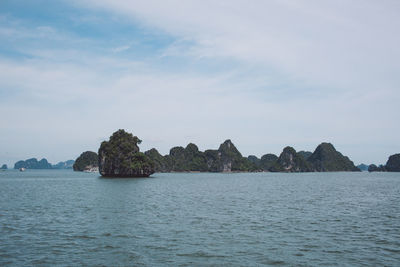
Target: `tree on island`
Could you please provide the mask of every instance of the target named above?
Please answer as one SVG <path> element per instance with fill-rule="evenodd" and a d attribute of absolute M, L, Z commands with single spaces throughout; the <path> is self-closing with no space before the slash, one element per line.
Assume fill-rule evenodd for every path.
<path fill-rule="evenodd" d="M 102 176 L 111 177 L 147 177 L 154 173 L 154 163 L 148 156 L 140 152 L 138 145 L 142 142 L 138 137 L 124 131 L 121 129 L 113 133 L 109 140 L 102 142 L 98 152 L 99 156 L 99 171 Z"/>
<path fill-rule="evenodd" d="M 73 165 L 73 170 L 76 171 L 84 171 L 84 170 L 93 168 L 98 167 L 98 156 L 95 152 L 89 151 L 85 151 L 87 152 L 83 152 L 75 161 Z"/>

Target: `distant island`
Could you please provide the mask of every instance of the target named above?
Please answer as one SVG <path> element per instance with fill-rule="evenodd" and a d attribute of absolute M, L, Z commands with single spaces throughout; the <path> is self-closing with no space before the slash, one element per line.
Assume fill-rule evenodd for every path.
<path fill-rule="evenodd" d="M 154 163 L 156 172 L 181 172 L 185 171 L 216 172 L 236 172 L 234 171 L 249 172 L 265 171 L 274 172 L 318 172 L 341 171 L 360 171 L 348 157 L 344 156 L 334 148 L 333 144 L 327 143 L 323 143 L 319 145 L 313 153 L 305 151 L 297 152 L 291 147 L 285 147 L 279 157 L 273 154 L 265 154 L 260 159 L 253 155 L 244 158 L 229 138 L 216 150 L 208 150 L 201 152 L 195 144 L 190 143 L 185 148 L 181 147 L 175 147 L 171 149 L 169 155 L 163 156 L 154 148 L 144 152 Z"/>
<path fill-rule="evenodd" d="M 44 158 L 39 161 L 35 158 L 31 158 L 26 160 L 21 160 L 19 161 L 14 164 L 14 169 L 23 169 L 21 168 L 28 169 L 72 169 L 72 165 L 74 164 L 74 160 L 69 160 L 64 162 L 60 162 L 54 165 L 51 164 Z"/>
<path fill-rule="evenodd" d="M 169 154 L 163 156 L 154 148 L 142 153 L 139 148 L 141 141 L 138 137 L 121 129 L 112 134 L 109 140 L 101 143 L 98 153 L 91 151 L 84 152 L 75 160 L 70 160 L 52 165 L 44 158 L 39 161 L 35 158 L 15 162 L 14 169 L 71 169 L 75 171 L 98 172 L 103 176 L 112 177 L 147 177 L 156 172 L 320 172 L 357 171 L 381 172 L 385 171 L 392 172 L 400 172 L 400 154 L 391 155 L 385 165 L 377 166 L 373 164 L 368 165 L 364 164 L 357 166 L 346 156 L 341 153 L 330 143 L 320 143 L 314 151 L 297 151 L 292 147 L 288 146 L 283 149 L 279 156 L 269 153 L 265 154 L 259 158 L 253 155 L 246 157 L 242 155 L 230 139 L 223 142 L 218 149 L 208 149 L 203 152 L 198 149 L 197 145 L 190 143 L 185 147 L 179 146 L 171 148 Z M 0 169 L 8 169 L 5 163 Z"/>
<path fill-rule="evenodd" d="M 76 171 L 82 171 L 97 172 L 98 170 L 98 157 L 97 153 L 90 151 L 86 151 L 81 154 L 75 161 L 73 165 L 73 170 Z"/>
<path fill-rule="evenodd" d="M 322 172 L 345 171 L 360 171 L 349 158 L 339 153 L 331 143 L 322 143 L 318 145 L 314 152 L 303 151 L 297 152 L 291 147 L 285 147 L 279 157 L 273 154 L 266 154 L 259 158 L 253 155 L 244 157 L 229 139 L 222 143 L 218 149 L 209 149 L 201 152 L 195 144 L 190 143 L 185 147 L 178 146 L 171 148 L 168 155 L 163 156 L 154 148 L 142 153 L 139 148 L 141 141 L 138 137 L 121 129 L 112 134 L 109 140 L 102 142 L 97 155 L 95 152 L 87 151 L 81 154 L 76 160 L 74 166 L 74 171 L 83 171 L 98 167 L 101 175 L 108 177 L 147 177 L 156 172 L 259 172 L 263 171 L 272 172 Z"/>
<path fill-rule="evenodd" d="M 378 166 L 374 164 L 369 165 L 368 170 L 370 172 L 400 172 L 400 154 L 393 154 L 395 155 L 391 155 L 388 159 L 386 165 L 382 165 Z"/>

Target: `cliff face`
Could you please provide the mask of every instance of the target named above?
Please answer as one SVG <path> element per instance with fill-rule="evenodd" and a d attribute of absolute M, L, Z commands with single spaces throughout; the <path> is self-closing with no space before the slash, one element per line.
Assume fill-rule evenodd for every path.
<path fill-rule="evenodd" d="M 219 150 L 209 150 L 205 151 L 206 158 L 209 171 L 221 172 L 242 171 L 253 171 L 257 170 L 257 166 L 246 158 L 241 155 L 241 154 L 229 139 L 220 145 Z"/>
<path fill-rule="evenodd" d="M 84 152 L 77 158 L 73 164 L 73 170 L 76 171 L 84 171 L 93 168 L 98 167 L 98 157 L 97 153 L 91 151 L 88 151 Z"/>
<path fill-rule="evenodd" d="M 323 172 L 338 171 L 360 171 L 348 157 L 344 156 L 339 152 L 335 149 L 333 145 L 329 143 L 321 143 L 316 149 L 313 153 L 308 159 L 308 161 L 312 166 L 315 171 Z"/>
<path fill-rule="evenodd" d="M 103 141 L 99 149 L 99 171 L 102 176 L 113 177 L 147 177 L 154 173 L 154 163 L 149 157 L 139 151 L 138 144 L 142 143 L 139 138 L 123 130 L 119 130 L 110 137 L 109 141 Z"/>
<path fill-rule="evenodd" d="M 41 159 L 39 162 L 36 158 L 32 158 L 24 161 L 22 160 L 15 163 L 14 168 L 15 169 L 25 168 L 26 169 L 51 169 L 52 167 L 52 165 L 45 159 Z"/>
<path fill-rule="evenodd" d="M 177 171 L 197 171 L 220 172 L 243 171 L 260 171 L 283 172 L 310 172 L 315 171 L 319 172 L 332 171 L 359 171 L 359 169 L 346 157 L 339 152 L 329 143 L 323 143 L 319 145 L 313 153 L 305 151 L 296 152 L 293 147 L 286 147 L 278 158 L 275 154 L 265 154 L 260 159 L 252 155 L 246 158 L 240 153 L 231 140 L 226 140 L 217 150 L 211 149 L 201 152 L 196 145 L 192 144 L 187 145 L 186 148 L 180 147 L 175 147 L 171 149 L 169 155 L 163 156 L 159 154 L 157 150 L 153 149 L 145 153 L 155 162 L 156 170 L 164 172 Z"/>
<path fill-rule="evenodd" d="M 312 167 L 310 165 L 304 158 L 304 157 L 300 155 L 296 152 L 294 148 L 290 147 L 285 147 L 283 151 L 276 162 L 270 169 L 270 171 L 275 172 L 307 172 L 312 171 Z"/>
<path fill-rule="evenodd" d="M 386 164 L 385 169 L 389 172 L 400 172 L 400 154 L 395 154 L 390 156 Z"/>
<path fill-rule="evenodd" d="M 206 150 L 205 152 L 201 152 L 196 145 L 192 143 L 188 144 L 185 148 L 181 147 L 175 147 L 171 149 L 169 155 L 163 156 L 159 154 L 157 150 L 153 149 L 145 152 L 154 162 L 156 171 L 167 172 L 174 171 L 178 172 L 183 171 L 218 172 L 245 171 L 254 171 L 259 169 L 256 164 L 245 158 L 241 154 L 230 140 L 226 140 L 223 144 L 221 144 L 218 150 Z"/>

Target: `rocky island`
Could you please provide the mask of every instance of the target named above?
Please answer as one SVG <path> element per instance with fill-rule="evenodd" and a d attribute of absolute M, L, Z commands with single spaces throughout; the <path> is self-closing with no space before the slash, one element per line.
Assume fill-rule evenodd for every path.
<path fill-rule="evenodd" d="M 380 165 L 378 166 L 374 164 L 369 165 L 368 170 L 370 172 L 400 172 L 400 152 L 399 154 L 395 154 L 390 156 L 386 164 L 387 165 Z"/>
<path fill-rule="evenodd" d="M 138 145 L 142 141 L 137 137 L 120 129 L 111 136 L 109 140 L 102 142 L 98 152 L 99 157 L 98 160 L 100 175 L 107 177 L 147 177 L 155 172 L 153 161 L 146 155 L 140 152 Z"/>
<path fill-rule="evenodd" d="M 20 168 L 29 169 L 52 169 L 52 165 L 44 158 L 39 161 L 35 158 L 31 158 L 26 160 L 21 160 L 15 163 L 14 165 L 14 169 L 22 169 Z"/>
<path fill-rule="evenodd" d="M 180 172 L 184 171 L 189 172 L 197 171 L 202 172 L 232 172 L 236 171 L 247 172 L 265 171 L 276 172 L 317 172 L 340 171 L 360 171 L 348 157 L 344 156 L 334 148 L 333 144 L 327 143 L 323 143 L 319 145 L 313 153 L 305 151 L 296 152 L 294 148 L 290 147 L 285 147 L 279 157 L 273 154 L 265 154 L 260 159 L 253 155 L 244 158 L 229 138 L 216 150 L 211 149 L 201 152 L 196 145 L 191 143 L 185 147 L 173 147 L 168 155 L 163 156 L 154 148 L 144 152 L 154 163 L 156 172 Z"/>
<path fill-rule="evenodd" d="M 73 165 L 73 170 L 76 171 L 89 171 L 98 170 L 98 157 L 97 153 L 90 151 L 85 151 L 87 152 L 83 152 L 75 161 Z"/>

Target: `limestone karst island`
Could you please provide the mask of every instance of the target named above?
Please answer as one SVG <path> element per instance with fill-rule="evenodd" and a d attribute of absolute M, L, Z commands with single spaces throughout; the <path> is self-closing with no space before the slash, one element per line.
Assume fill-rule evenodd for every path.
<path fill-rule="evenodd" d="M 209 149 L 201 152 L 196 145 L 191 143 L 184 147 L 179 146 L 171 148 L 169 154 L 163 156 L 154 148 L 142 153 L 139 148 L 141 140 L 136 136 L 121 129 L 113 133 L 109 140 L 101 143 L 98 153 L 87 151 L 81 154 L 75 161 L 74 171 L 99 171 L 102 176 L 109 177 L 147 177 L 156 172 L 282 172 L 327 172 L 350 171 L 360 171 L 348 157 L 343 155 L 330 143 L 322 143 L 318 145 L 314 152 L 302 151 L 297 152 L 293 147 L 285 147 L 280 155 L 266 154 L 259 158 L 252 155 L 244 157 L 229 139 L 222 143 L 218 149 Z M 390 156 L 387 166 L 375 167 L 380 171 L 400 171 L 400 154 Z"/>

